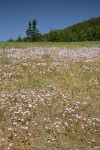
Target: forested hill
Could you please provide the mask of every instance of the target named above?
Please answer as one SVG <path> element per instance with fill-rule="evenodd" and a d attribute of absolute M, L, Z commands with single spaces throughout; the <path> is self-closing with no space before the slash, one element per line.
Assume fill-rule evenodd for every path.
<path fill-rule="evenodd" d="M 26 31 L 27 36 L 23 38 L 20 37 L 20 36 L 15 40 L 14 40 L 10 38 L 9 40 L 10 42 L 13 41 L 22 42 L 20 41 L 29 42 L 36 42 L 40 41 L 44 42 L 44 41 L 61 42 L 66 42 L 83 41 L 100 41 L 100 17 L 95 17 L 97 18 L 93 18 L 83 22 L 79 23 L 76 24 L 66 28 L 62 30 L 57 30 L 59 29 L 53 30 L 52 30 L 49 32 L 45 34 L 43 34 L 39 33 L 39 31 L 36 26 L 37 24 L 37 20 L 35 19 L 31 22 L 29 22 L 28 27 L 28 29 Z"/>
<path fill-rule="evenodd" d="M 52 30 L 48 33 L 44 35 L 43 36 L 45 40 L 50 41 L 69 41 L 67 42 L 72 41 L 100 41 L 100 17 L 95 17 L 97 18 L 93 18 L 83 22 L 79 23 L 76 24 L 62 30 Z"/>

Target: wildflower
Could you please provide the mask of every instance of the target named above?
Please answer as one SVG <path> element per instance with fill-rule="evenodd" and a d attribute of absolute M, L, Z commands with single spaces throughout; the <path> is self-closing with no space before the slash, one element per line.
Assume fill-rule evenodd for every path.
<path fill-rule="evenodd" d="M 10 147 L 14 144 L 12 143 L 10 143 L 9 146 Z"/>
<path fill-rule="evenodd" d="M 13 122 L 13 125 L 17 126 L 17 122 Z"/>
<path fill-rule="evenodd" d="M 64 126 L 68 126 L 68 122 L 63 123 L 66 125 Z"/>
<path fill-rule="evenodd" d="M 29 104 L 28 107 L 31 108 L 32 108 L 32 104 Z"/>
<path fill-rule="evenodd" d="M 14 130 L 12 128 L 8 128 L 8 131 Z"/>
<path fill-rule="evenodd" d="M 81 128 L 84 129 L 84 125 L 81 125 Z"/>
<path fill-rule="evenodd" d="M 28 130 L 28 129 L 27 125 L 26 127 L 22 127 L 22 130 Z"/>

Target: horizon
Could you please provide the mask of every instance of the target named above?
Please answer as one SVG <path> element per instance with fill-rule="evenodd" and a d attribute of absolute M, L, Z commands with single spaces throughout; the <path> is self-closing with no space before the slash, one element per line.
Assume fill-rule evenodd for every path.
<path fill-rule="evenodd" d="M 58 29 L 63 29 L 73 25 L 96 17 L 100 17 L 100 10 L 99 5 L 100 7 L 100 1 L 98 0 L 92 0 L 87 2 L 86 0 L 82 1 L 83 0 L 75 0 L 74 2 L 67 0 L 52 0 L 47 2 L 46 0 L 42 0 L 42 2 L 39 0 L 33 2 L 32 0 L 16 0 L 18 1 L 12 0 L 8 0 L 10 1 L 4 0 L 0 0 L 0 19 L 1 17 L 0 26 L 0 41 L 6 41 L 10 38 L 16 39 L 20 35 L 22 38 L 26 36 L 26 31 L 28 27 L 28 23 L 34 19 L 38 20 L 37 21 L 37 28 L 41 34 L 43 34 L 48 33 L 51 29 L 53 30 Z"/>

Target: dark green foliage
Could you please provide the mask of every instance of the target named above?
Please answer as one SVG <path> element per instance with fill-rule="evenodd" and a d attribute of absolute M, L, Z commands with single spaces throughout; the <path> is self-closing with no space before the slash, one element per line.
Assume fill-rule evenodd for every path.
<path fill-rule="evenodd" d="M 29 20 L 28 28 L 26 32 L 28 38 L 31 38 L 32 34 L 32 30 L 31 23 Z"/>
<path fill-rule="evenodd" d="M 8 42 L 12 42 L 15 41 L 11 38 L 9 38 Z"/>
<path fill-rule="evenodd" d="M 22 40 L 21 36 L 19 36 L 16 41 L 19 42 L 23 41 Z"/>
<path fill-rule="evenodd" d="M 93 18 L 88 20 L 81 23 L 78 23 L 74 25 L 69 27 L 62 30 L 52 30 L 47 34 L 43 35 L 44 38 L 42 38 L 46 40 L 44 41 L 48 41 L 59 42 L 57 41 L 61 42 L 59 41 L 67 42 L 82 41 L 100 41 L 100 17 L 95 17 L 97 18 Z"/>
<path fill-rule="evenodd" d="M 71 38 L 70 41 L 99 41 L 100 39 L 100 17 L 96 17 L 98 18 L 93 18 L 87 21 L 81 22 L 83 23 L 79 23 L 75 25 L 74 25 L 63 30 L 62 31 L 64 35 L 66 32 L 70 32 L 69 37 Z M 68 39 L 67 37 L 65 41 L 68 41 Z"/>
<path fill-rule="evenodd" d="M 37 28 L 37 21 L 35 18 L 31 23 L 29 20 L 28 29 L 26 31 L 27 37 L 24 37 L 23 39 L 19 36 L 16 41 L 19 42 L 23 41 L 24 42 L 41 42 L 39 41 L 45 42 L 49 41 L 50 42 L 69 42 L 86 41 L 100 41 L 100 17 L 95 17 L 97 18 L 93 18 L 83 22 L 79 23 L 76 24 L 68 27 L 62 30 L 57 30 L 59 29 L 52 30 L 48 33 L 44 34 L 40 34 L 38 29 Z M 11 42 L 15 41 L 11 38 L 7 41 Z"/>
<path fill-rule="evenodd" d="M 30 41 L 30 42 L 33 41 L 31 42 L 40 41 L 41 37 L 41 33 L 40 35 L 39 31 L 36 26 L 37 25 L 37 21 L 35 18 L 32 22 L 32 24 L 29 20 L 28 28 L 26 32 L 27 36 L 27 38 L 23 40 Z"/>
<path fill-rule="evenodd" d="M 47 34 L 46 35 L 47 41 L 51 41 L 56 42 L 62 41 L 61 36 L 62 38 L 62 34 L 61 30 L 52 30 Z"/>

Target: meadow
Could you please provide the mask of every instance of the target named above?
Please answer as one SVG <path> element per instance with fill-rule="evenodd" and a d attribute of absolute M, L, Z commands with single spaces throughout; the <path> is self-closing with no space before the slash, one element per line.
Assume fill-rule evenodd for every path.
<path fill-rule="evenodd" d="M 100 150 L 100 42 L 90 42 L 54 43 L 41 43 L 23 43 L 25 42 L 18 43 L 1 42 L 0 45 L 0 150 Z"/>
<path fill-rule="evenodd" d="M 96 47 L 100 48 L 100 41 L 86 41 L 84 42 L 0 42 L 0 48 L 4 49 L 15 48 L 23 48 L 21 49 L 26 48 L 42 47 L 53 47 L 66 48 L 75 49 L 83 47 Z"/>

